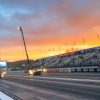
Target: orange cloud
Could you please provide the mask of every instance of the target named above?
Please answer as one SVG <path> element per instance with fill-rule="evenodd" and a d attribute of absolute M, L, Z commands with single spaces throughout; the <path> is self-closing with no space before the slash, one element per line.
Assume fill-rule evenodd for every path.
<path fill-rule="evenodd" d="M 10 13 L 6 16 L 9 18 L 5 18 L 5 15 L 1 15 L 0 19 L 2 19 L 3 23 L 0 21 L 1 32 L 0 37 L 0 49 L 2 60 L 8 59 L 6 60 L 11 61 L 13 61 L 22 59 L 26 59 L 23 43 L 21 35 L 21 32 L 17 30 L 18 25 L 22 26 L 25 39 L 29 56 L 30 59 L 37 59 L 43 57 L 51 56 L 56 54 L 63 53 L 66 51 L 70 51 L 72 47 L 73 48 L 76 49 L 74 48 L 82 49 L 91 47 L 98 46 L 100 41 L 98 40 L 97 35 L 100 36 L 100 1 L 96 0 L 96 2 L 92 0 L 91 2 L 83 1 L 81 2 L 77 1 L 77 4 L 74 0 L 68 1 L 67 0 L 61 1 L 55 0 L 57 1 L 50 1 L 44 0 L 44 2 L 40 2 L 39 0 L 34 0 L 34 4 L 37 6 L 30 5 L 33 4 L 33 2 L 32 1 L 28 2 L 25 0 L 25 6 L 23 3 L 22 7 L 19 3 L 19 7 L 17 0 L 16 3 L 15 8 L 13 7 L 16 12 L 12 11 L 8 4 L 6 4 L 8 8 L 9 8 L 11 12 L 11 16 Z M 85 44 L 83 43 L 83 39 L 85 39 Z M 15 4 L 13 1 L 12 3 L 13 5 Z M 73 43 L 73 42 L 75 42 L 75 47 Z M 60 45 L 60 49 L 59 51 L 59 47 Z M 67 44 L 67 46 L 64 45 Z M 53 50 L 54 47 L 54 52 Z M 49 51 L 50 48 L 50 53 Z"/>

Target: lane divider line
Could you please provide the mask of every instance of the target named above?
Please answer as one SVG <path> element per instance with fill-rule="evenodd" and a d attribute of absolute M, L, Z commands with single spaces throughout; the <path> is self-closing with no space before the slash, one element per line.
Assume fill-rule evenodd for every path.
<path fill-rule="evenodd" d="M 35 78 L 46 79 L 50 79 L 63 80 L 68 81 L 66 80 L 77 81 L 81 81 L 84 82 L 82 81 L 89 82 L 100 82 L 100 80 L 96 80 L 88 79 L 78 79 L 68 78 L 64 78 L 52 77 L 44 77 L 32 76 L 25 76 L 13 75 L 6 75 L 8 76 L 12 76 L 25 77 Z"/>
<path fill-rule="evenodd" d="M 13 99 L 1 92 L 0 93 L 0 100 L 15 100 Z"/>

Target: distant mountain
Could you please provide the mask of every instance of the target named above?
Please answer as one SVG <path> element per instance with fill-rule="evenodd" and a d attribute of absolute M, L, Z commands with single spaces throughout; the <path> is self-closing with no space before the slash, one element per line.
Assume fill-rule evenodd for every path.
<path fill-rule="evenodd" d="M 25 67 L 27 64 L 27 60 L 18 60 L 20 61 L 8 62 L 7 61 L 7 65 L 10 69 L 11 66 L 12 68 L 19 67 Z M 30 63 L 33 63 L 34 61 L 35 60 L 30 60 Z"/>

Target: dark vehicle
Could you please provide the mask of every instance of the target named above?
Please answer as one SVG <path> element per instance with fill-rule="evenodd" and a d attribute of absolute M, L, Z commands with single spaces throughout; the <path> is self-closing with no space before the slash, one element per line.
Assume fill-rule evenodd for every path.
<path fill-rule="evenodd" d="M 31 69 L 30 71 L 29 69 L 29 74 L 32 75 L 41 75 L 42 73 L 42 69 Z"/>

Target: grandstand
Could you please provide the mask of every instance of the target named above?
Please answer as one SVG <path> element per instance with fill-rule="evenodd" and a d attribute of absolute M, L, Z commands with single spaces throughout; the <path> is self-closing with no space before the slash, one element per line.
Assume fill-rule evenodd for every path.
<path fill-rule="evenodd" d="M 46 58 L 42 58 L 37 60 L 33 63 L 32 62 L 33 68 L 45 68 L 50 69 L 65 68 L 70 68 L 71 71 L 83 71 L 81 72 L 86 71 L 90 71 L 88 70 L 95 71 L 99 71 L 100 69 L 99 70 L 100 60 L 100 46 L 92 48 L 76 51 L 74 52 L 71 52 L 67 53 L 54 56 L 51 56 Z M 91 68 L 93 69 L 90 69 Z"/>

